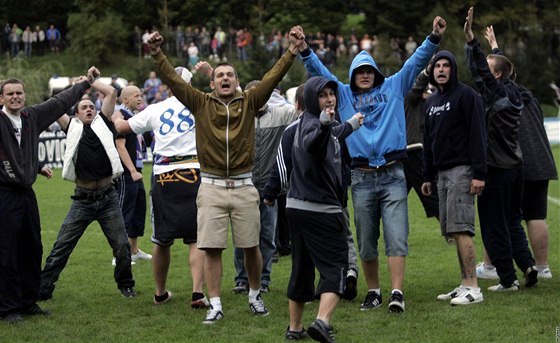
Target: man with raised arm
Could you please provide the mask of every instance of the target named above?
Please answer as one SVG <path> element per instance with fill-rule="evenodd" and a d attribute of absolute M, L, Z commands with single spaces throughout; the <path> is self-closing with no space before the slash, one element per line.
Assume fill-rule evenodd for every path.
<path fill-rule="evenodd" d="M 62 174 L 63 178 L 76 184 L 71 207 L 61 227 L 54 246 L 45 263 L 41 276 L 40 299 L 46 300 L 51 298 L 57 281 L 78 241 L 91 222 L 97 220 L 112 249 L 117 262 L 114 271 L 114 278 L 122 295 L 128 298 L 136 297 L 131 268 L 131 254 L 117 193 L 112 182 L 124 172 L 119 155 L 115 145 L 115 130 L 111 121 L 116 101 L 116 88 L 96 80 L 92 85 L 93 89 L 105 95 L 100 114 L 96 112 L 94 103 L 89 99 L 80 100 L 74 107 L 74 118 L 64 115 L 57 121 L 67 136 L 67 144 L 63 160 L 64 162 Z"/>
<path fill-rule="evenodd" d="M 175 95 L 195 115 L 197 126 L 196 137 L 201 176 L 201 183 L 197 197 L 198 215 L 198 230 L 197 247 L 206 251 L 205 275 L 211 306 L 203 323 L 212 324 L 224 317 L 220 296 L 222 272 L 222 252 L 227 246 L 227 238 L 228 220 L 232 222 L 234 229 L 232 233 L 234 245 L 244 249 L 244 260 L 249 280 L 249 306 L 252 313 L 257 316 L 265 316 L 269 314 L 260 294 L 261 281 L 262 259 L 259 247 L 260 216 L 259 207 L 259 195 L 251 180 L 253 163 L 255 135 L 254 123 L 257 112 L 266 103 L 274 89 L 290 68 L 300 46 L 305 38 L 301 27 L 295 25 L 290 32 L 290 47 L 269 72 L 263 76 L 260 84 L 243 92 L 237 89 L 239 81 L 235 67 L 228 63 L 221 63 L 217 65 L 212 74 L 210 85 L 212 93 L 205 93 L 196 89 L 181 79 L 160 49 L 163 39 L 157 31 L 149 36 L 149 46 L 158 70 L 163 80 L 171 89 Z"/>
<path fill-rule="evenodd" d="M 41 309 L 36 303 L 39 293 L 42 252 L 39 211 L 35 194 L 32 187 L 36 179 L 39 168 L 38 153 L 38 145 L 39 135 L 54 121 L 64 114 L 66 110 L 80 98 L 90 86 L 98 72 L 93 66 L 88 70 L 87 79 L 39 104 L 25 107 L 26 98 L 23 81 L 15 78 L 5 79 L 0 86 L 0 102 L 4 104 L 0 114 L 0 316 L 3 322 L 12 323 L 21 321 L 24 316 L 50 314 L 50 312 Z"/>
<path fill-rule="evenodd" d="M 360 52 L 352 61 L 349 71 L 350 84 L 345 84 L 337 79 L 320 61 L 318 57 L 303 43 L 300 47 L 300 54 L 307 70 L 313 76 L 322 76 L 338 82 L 338 101 L 341 120 L 346 121 L 357 112 L 363 113 L 365 117 L 363 127 L 346 140 L 351 159 L 352 175 L 351 185 L 358 245 L 364 274 L 369 290 L 360 310 L 367 310 L 377 308 L 382 304 L 379 276 L 378 242 L 380 235 L 380 221 L 383 221 L 383 230 L 392 289 L 388 308 L 392 312 L 403 312 L 405 308 L 403 291 L 404 281 L 405 259 L 408 253 L 408 225 L 407 188 L 402 162 L 406 157 L 406 130 L 404 110 L 404 98 L 414 83 L 417 76 L 427 64 L 435 51 L 446 28 L 446 21 L 438 16 L 433 19 L 433 30 L 423 43 L 405 63 L 400 71 L 389 77 L 385 77 L 380 71 L 371 55 L 365 51 Z"/>

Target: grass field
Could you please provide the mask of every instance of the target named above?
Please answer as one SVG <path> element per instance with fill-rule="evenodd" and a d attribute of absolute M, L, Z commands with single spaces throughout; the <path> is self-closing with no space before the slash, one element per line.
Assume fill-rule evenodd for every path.
<path fill-rule="evenodd" d="M 234 272 L 231 247 L 224 252 L 224 269 L 222 295 L 225 318 L 217 324 L 209 326 L 201 324 L 206 312 L 193 310 L 188 305 L 191 287 L 187 259 L 187 247 L 177 243 L 172 250 L 172 263 L 167 287 L 175 294 L 173 300 L 162 306 L 152 305 L 154 286 L 149 262 L 140 262 L 133 267 L 138 295 L 135 299 L 124 299 L 119 293 L 113 280 L 110 248 L 97 223 L 90 226 L 77 246 L 59 280 L 52 300 L 40 304 L 55 314 L 48 318 L 31 318 L 17 325 L 0 325 L 0 342 L 284 342 L 283 335 L 289 319 L 285 292 L 289 276 L 291 262 L 289 257 L 283 257 L 273 268 L 271 291 L 263 297 L 271 313 L 269 317 L 255 318 L 249 312 L 246 296 L 232 294 Z M 560 189 L 558 181 L 550 183 L 549 220 L 550 235 L 549 260 L 554 279 L 539 282 L 538 287 L 504 295 L 484 291 L 485 300 L 482 304 L 463 307 L 451 307 L 448 303 L 435 301 L 437 294 L 451 290 L 459 284 L 460 278 L 455 248 L 444 243 L 435 220 L 426 218 L 416 195 L 412 193 L 409 200 L 410 236 L 410 254 L 407 260 L 405 287 L 406 312 L 399 315 L 388 313 L 386 306 L 390 289 L 385 257 L 381 257 L 380 272 L 384 304 L 380 309 L 367 312 L 359 312 L 359 305 L 367 291 L 363 277 L 359 277 L 358 298 L 351 302 L 342 301 L 336 310 L 333 320 L 339 342 L 557 342 L 560 325 L 560 201 Z M 73 184 L 61 180 L 59 169 L 51 181 L 40 177 L 35 186 L 40 205 L 44 248 L 43 261 L 49 253 L 61 224 L 69 208 Z M 314 318 L 318 303 L 307 304 L 303 323 L 308 326 Z M 150 252 L 152 244 L 149 239 L 151 228 L 147 224 L 146 235 L 140 241 L 141 248 Z M 479 234 L 475 238 L 479 260 L 483 253 Z M 495 281 L 480 280 L 479 284 L 484 290 Z M 560 145 L 554 148 L 556 162 L 560 161 Z"/>

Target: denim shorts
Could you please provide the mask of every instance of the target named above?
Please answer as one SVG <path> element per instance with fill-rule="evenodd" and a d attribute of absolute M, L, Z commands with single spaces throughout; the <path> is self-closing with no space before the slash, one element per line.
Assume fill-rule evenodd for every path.
<path fill-rule="evenodd" d="M 383 222 L 383 233 L 385 245 L 385 255 L 390 256 L 406 256 L 408 252 L 408 236 L 409 230 L 406 180 L 402 163 L 396 163 L 378 171 L 356 169 L 352 170 L 352 198 L 355 223 L 357 231 L 357 238 L 361 260 L 371 261 L 379 257 L 378 242 L 380 235 L 380 223 Z"/>

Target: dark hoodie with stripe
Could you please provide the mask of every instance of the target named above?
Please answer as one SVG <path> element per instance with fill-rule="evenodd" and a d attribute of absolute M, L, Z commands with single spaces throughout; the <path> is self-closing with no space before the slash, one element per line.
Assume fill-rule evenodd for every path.
<path fill-rule="evenodd" d="M 320 118 L 321 110 L 319 106 L 319 93 L 327 86 L 337 91 L 337 83 L 322 77 L 312 77 L 306 82 L 304 90 L 304 101 L 306 108 L 301 117 L 294 138 L 292 153 L 293 166 L 291 175 L 286 207 L 316 212 L 331 213 L 341 212 L 345 189 L 342 173 L 342 155 L 341 146 L 339 141 L 349 136 L 354 130 L 351 124 L 347 122 L 340 124 L 334 120 L 328 124 L 321 123 Z"/>
<path fill-rule="evenodd" d="M 449 80 L 441 89 L 439 88 L 426 100 L 426 109 L 424 139 L 424 181 L 429 182 L 433 181 L 438 170 L 445 170 L 461 165 L 473 166 L 473 178 L 479 180 L 485 180 L 486 172 L 486 130 L 484 114 L 484 107 L 482 98 L 470 87 L 458 81 L 457 66 L 454 56 L 449 51 L 441 51 L 434 56 L 432 66 L 441 59 L 449 60 L 451 67 Z M 429 75 L 430 83 L 437 86 L 435 71 L 432 67 Z"/>

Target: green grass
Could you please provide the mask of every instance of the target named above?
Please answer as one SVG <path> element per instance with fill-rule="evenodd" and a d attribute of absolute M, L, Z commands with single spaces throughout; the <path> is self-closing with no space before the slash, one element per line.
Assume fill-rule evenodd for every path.
<path fill-rule="evenodd" d="M 271 292 L 264 297 L 271 314 L 263 318 L 253 318 L 248 309 L 246 297 L 232 294 L 234 272 L 231 247 L 223 253 L 224 268 L 222 295 L 225 317 L 222 321 L 212 326 L 201 325 L 205 312 L 190 309 L 189 305 L 191 289 L 186 247 L 178 242 L 172 249 L 172 264 L 169 274 L 168 287 L 175 295 L 171 302 L 162 306 L 152 306 L 154 286 L 149 262 L 139 262 L 133 269 L 138 295 L 135 299 L 124 299 L 119 293 L 113 280 L 110 248 L 98 225 L 92 224 L 81 239 L 56 285 L 54 299 L 40 304 L 54 312 L 51 318 L 31 318 L 20 324 L 9 326 L 0 324 L 0 342 L 284 342 L 283 335 L 289 319 L 286 292 L 291 263 L 289 257 L 283 257 L 273 268 Z M 485 300 L 482 304 L 463 307 L 451 307 L 448 303 L 435 301 L 436 294 L 448 291 L 457 286 L 460 280 L 455 248 L 444 243 L 435 220 L 426 218 L 416 195 L 411 192 L 409 213 L 410 223 L 410 254 L 407 260 L 405 287 L 406 312 L 398 315 L 388 313 L 386 307 L 390 288 L 385 256 L 381 258 L 380 271 L 381 284 L 385 302 L 382 308 L 367 312 L 358 311 L 359 305 L 366 293 L 364 278 L 359 276 L 359 297 L 352 302 L 344 301 L 339 304 L 333 319 L 339 342 L 554 342 L 557 329 L 560 325 L 560 300 L 558 294 L 560 287 L 560 219 L 560 206 L 549 201 L 550 252 L 549 261 L 555 279 L 538 282 L 538 287 L 509 294 L 496 294 L 484 291 Z M 73 184 L 61 180 L 59 169 L 51 181 L 40 177 L 35 187 L 40 206 L 43 230 L 44 260 L 52 247 L 61 223 L 69 208 Z M 318 303 L 307 304 L 303 321 L 307 325 L 314 319 Z M 150 252 L 152 243 L 148 240 L 151 230 L 148 224 L 145 237 L 140 240 L 141 248 Z M 559 183 L 551 182 L 549 196 L 560 198 Z M 479 260 L 483 253 L 479 234 L 475 238 Z M 480 285 L 484 290 L 494 282 L 480 279 Z M 560 145 L 554 148 L 556 161 L 560 161 Z"/>

